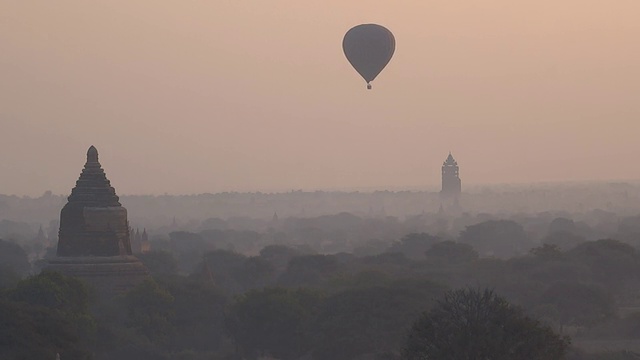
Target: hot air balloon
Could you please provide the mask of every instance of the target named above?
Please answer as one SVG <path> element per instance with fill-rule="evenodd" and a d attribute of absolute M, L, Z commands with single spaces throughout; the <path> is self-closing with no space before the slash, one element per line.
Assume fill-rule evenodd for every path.
<path fill-rule="evenodd" d="M 351 28 L 345 35 L 343 41 L 343 49 L 345 56 L 358 73 L 362 76 L 367 83 L 367 89 L 371 89 L 370 82 L 374 80 L 378 74 L 382 71 L 391 59 L 395 50 L 395 39 L 392 33 L 384 27 L 376 24 L 362 24 Z"/>

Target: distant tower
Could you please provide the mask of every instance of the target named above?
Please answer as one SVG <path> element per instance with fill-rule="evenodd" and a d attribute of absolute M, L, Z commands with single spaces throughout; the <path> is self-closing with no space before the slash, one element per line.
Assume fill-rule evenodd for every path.
<path fill-rule="evenodd" d="M 444 198 L 453 199 L 457 199 L 461 192 L 461 180 L 459 176 L 459 167 L 456 161 L 450 152 L 448 156 L 444 162 L 442 168 L 442 185 L 441 196 Z"/>

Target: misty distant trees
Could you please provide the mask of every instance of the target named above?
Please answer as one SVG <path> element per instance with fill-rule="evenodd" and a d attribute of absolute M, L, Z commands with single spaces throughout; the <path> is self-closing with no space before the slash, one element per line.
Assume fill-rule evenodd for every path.
<path fill-rule="evenodd" d="M 172 253 L 164 250 L 153 250 L 149 252 L 137 255 L 137 256 L 149 270 L 152 275 L 159 277 L 163 277 L 177 275 L 179 269 L 177 261 Z"/>
<path fill-rule="evenodd" d="M 255 359 L 261 356 L 272 356 L 279 359 L 292 360 L 300 357 L 312 348 L 313 338 L 311 334 L 311 326 L 322 297 L 319 292 L 303 289 L 266 288 L 262 290 L 253 290 L 238 297 L 234 304 L 230 307 L 225 322 L 226 328 L 244 358 Z"/>
<path fill-rule="evenodd" d="M 459 237 L 459 241 L 470 245 L 475 249 L 483 256 L 493 256 L 501 258 L 506 258 L 526 253 L 536 244 L 529 239 L 521 225 L 513 221 L 507 220 L 490 220 L 466 227 L 461 233 Z"/>
<path fill-rule="evenodd" d="M 27 254 L 20 245 L 0 239 L 0 268 L 9 269 L 19 274 L 27 274 L 31 268 Z"/>
<path fill-rule="evenodd" d="M 291 259 L 284 273 L 279 278 L 279 284 L 286 286 L 295 287 L 302 286 L 317 287 L 321 285 L 344 269 L 344 265 L 340 262 L 336 256 L 328 255 L 306 255 Z"/>
<path fill-rule="evenodd" d="M 140 257 L 150 266 L 154 278 L 126 294 L 109 299 L 94 299 L 78 285 L 54 274 L 40 275 L 7 285 L 0 296 L 9 310 L 25 316 L 46 316 L 41 313 L 19 310 L 19 306 L 47 308 L 51 312 L 49 320 L 42 318 L 41 325 L 53 323 L 64 328 L 63 337 L 42 339 L 43 344 L 63 344 L 65 350 L 96 353 L 96 359 L 201 359 L 240 356 L 249 359 L 265 355 L 285 359 L 311 358 L 317 360 L 371 358 L 398 359 L 413 323 L 435 310 L 447 290 L 473 286 L 495 289 L 493 295 L 481 299 L 502 298 L 518 315 L 506 326 L 510 334 L 528 333 L 532 339 L 546 339 L 544 344 L 554 344 L 556 340 L 543 326 L 527 316 L 539 317 L 554 329 L 593 334 L 615 334 L 619 336 L 636 336 L 639 322 L 634 317 L 618 318 L 620 304 L 634 304 L 634 295 L 640 291 L 640 258 L 635 248 L 614 240 L 585 241 L 569 251 L 553 244 L 539 244 L 527 253 L 506 259 L 482 256 L 469 244 L 415 233 L 405 238 L 419 240 L 396 243 L 412 245 L 406 248 L 422 250 L 425 242 L 430 244 L 420 256 L 407 257 L 404 252 L 386 252 L 373 256 L 356 256 L 346 253 L 329 255 L 309 254 L 303 249 L 281 245 L 269 245 L 251 256 L 221 249 L 200 253 L 192 272 L 186 274 L 178 268 L 175 253 L 171 249 L 144 254 Z M 510 338 L 501 339 L 499 329 L 479 326 L 478 346 L 495 350 L 512 345 Z M 18 319 L 13 316 L 1 331 L 20 333 L 16 320 L 31 324 L 28 317 Z M 64 315 L 66 322 L 57 322 L 55 312 Z M 194 247 L 175 247 L 189 253 Z M 39 327 L 29 327 L 25 332 L 38 331 Z M 509 327 L 523 325 L 520 330 Z"/>
<path fill-rule="evenodd" d="M 476 260 L 480 257 L 478 253 L 471 245 L 463 243 L 459 243 L 452 241 L 444 241 L 433 244 L 425 253 L 426 258 L 431 261 L 444 265 L 455 265 L 468 263 Z"/>
<path fill-rule="evenodd" d="M 564 281 L 558 281 L 549 286 L 541 296 L 541 306 L 550 305 L 554 311 L 554 315 L 561 327 L 565 325 L 584 326 L 592 326 L 595 324 L 601 323 L 615 316 L 615 307 L 614 300 L 607 291 L 598 286 L 586 284 L 578 282 Z"/>
<path fill-rule="evenodd" d="M 588 229 L 580 229 L 578 225 L 571 219 L 560 217 L 553 220 L 549 225 L 548 233 L 544 239 L 542 239 L 542 243 L 555 245 L 564 250 L 570 249 L 587 240 L 584 236 Z"/>
<path fill-rule="evenodd" d="M 505 214 L 503 219 L 494 214 L 482 213 L 441 217 L 443 227 L 435 227 L 431 214 L 415 215 L 408 220 L 341 213 L 310 218 L 285 217 L 269 220 L 241 217 L 215 218 L 150 231 L 153 251 L 138 255 L 151 271 L 153 279 L 130 292 L 108 299 L 94 299 L 77 284 L 50 274 L 25 277 L 39 268 L 28 263 L 44 253 L 22 236 L 0 242 L 0 304 L 0 358 L 42 358 L 61 348 L 65 354 L 94 354 L 94 360 L 121 359 L 193 360 L 269 356 L 285 359 L 399 359 L 412 324 L 432 313 L 446 291 L 469 287 L 490 289 L 519 313 L 515 319 L 537 340 L 548 335 L 536 318 L 554 329 L 585 339 L 640 339 L 640 316 L 634 312 L 640 303 L 640 254 L 636 247 L 638 218 L 600 210 L 592 210 L 577 214 L 558 212 Z M 605 359 L 572 350 L 565 360 Z M 512 343 L 496 341 L 500 336 L 491 336 L 484 348 L 497 349 Z M 22 336 L 13 347 L 4 348 L 3 336 L 13 336 Z M 625 235 L 626 242 L 600 237 L 601 233 Z M 15 227 L 11 227 L 34 233 L 34 224 Z M 611 357 L 629 358 L 630 354 L 610 353 Z M 49 335 L 50 328 L 61 329 Z"/>
<path fill-rule="evenodd" d="M 215 250 L 205 254 L 202 259 L 198 264 L 191 277 L 215 286 L 222 290 L 224 293 L 232 295 L 242 293 L 252 289 L 263 287 L 272 282 L 275 275 L 275 269 L 273 265 L 261 257 L 248 257 L 241 254 L 225 250 Z"/>
<path fill-rule="evenodd" d="M 441 241 L 439 237 L 424 233 L 410 233 L 401 238 L 399 241 L 393 242 L 386 252 L 398 252 L 404 254 L 406 257 L 414 259 L 420 259 L 424 258 L 425 252 L 431 248 L 434 244 Z"/>

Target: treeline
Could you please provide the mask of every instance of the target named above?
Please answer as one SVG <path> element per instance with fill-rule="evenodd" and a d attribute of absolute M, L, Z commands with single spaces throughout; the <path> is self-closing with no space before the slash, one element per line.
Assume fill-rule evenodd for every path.
<path fill-rule="evenodd" d="M 421 233 L 407 234 L 380 254 L 367 256 L 342 253 L 327 255 L 310 253 L 309 248 L 280 245 L 267 245 L 254 257 L 223 249 L 210 250 L 171 248 L 156 250 L 140 256 L 154 277 L 130 292 L 112 299 L 96 299 L 83 283 L 50 272 L 25 278 L 4 266 L 0 272 L 2 291 L 1 358 L 48 358 L 60 352 L 62 359 L 253 359 L 261 357 L 284 359 L 383 359 L 420 358 L 422 351 L 441 351 L 447 344 L 431 349 L 419 345 L 439 343 L 436 339 L 414 342 L 410 339 L 428 339 L 431 327 L 458 328 L 450 314 L 470 301 L 491 315 L 473 327 L 480 347 L 497 351 L 522 341 L 504 336 L 496 322 L 511 330 L 507 334 L 523 334 L 547 353 L 534 356 L 530 347 L 524 347 L 528 356 L 493 357 L 515 359 L 634 359 L 640 337 L 640 300 L 640 255 L 634 246 L 615 240 L 582 241 L 564 248 L 548 243 L 532 247 L 523 255 L 498 254 L 486 257 L 469 242 L 492 242 L 493 237 L 482 237 L 486 224 L 477 229 L 470 228 L 455 241 Z M 630 351 L 587 353 L 579 349 L 594 343 L 614 344 L 616 340 L 625 340 Z M 450 346 L 472 352 L 479 349 L 460 346 L 470 343 L 452 332 Z M 499 229 L 513 239 L 520 231 L 508 232 L 512 224 L 495 223 L 488 227 Z M 570 349 L 564 336 L 570 336 L 574 344 Z M 188 272 L 182 265 L 195 260 Z M 563 232 L 557 238 L 572 238 Z M 18 250 L 13 258 L 23 257 Z M 463 354 L 451 358 L 466 359 Z"/>
<path fill-rule="evenodd" d="M 282 218 L 295 217 L 302 218 L 347 212 L 363 217 L 380 217 L 391 216 L 402 219 L 424 213 L 436 215 L 441 204 L 450 215 L 455 208 L 442 200 L 437 190 L 430 191 L 296 191 L 273 193 L 256 192 L 250 193 L 227 192 L 212 194 L 184 195 L 120 195 L 121 202 L 129 211 L 130 219 L 137 227 L 158 228 L 170 225 L 176 217 L 180 224 L 212 218 L 245 218 L 269 220 L 275 211 Z M 618 214 L 623 217 L 640 213 L 640 183 L 560 183 L 554 184 L 505 185 L 466 187 L 460 200 L 460 211 L 475 214 L 483 213 L 498 214 L 503 217 L 509 214 L 535 214 L 548 211 L 582 214 L 598 209 Z M 66 202 L 66 195 L 55 195 L 48 191 L 38 197 L 0 195 L 0 220 L 29 223 L 35 232 L 40 224 L 45 226 L 59 218 L 59 212 Z M 0 231 L 0 236 L 7 236 Z"/>
<path fill-rule="evenodd" d="M 482 256 L 509 257 L 526 254 L 530 248 L 546 243 L 557 244 L 563 251 L 583 242 L 606 238 L 618 239 L 634 246 L 640 245 L 640 216 L 625 216 L 601 210 L 592 210 L 584 213 L 546 212 L 528 215 L 520 213 L 501 216 L 487 213 L 450 215 L 443 211 L 435 214 L 421 214 L 401 220 L 393 216 L 379 217 L 359 216 L 346 212 L 315 217 L 291 217 L 285 218 L 274 216 L 269 220 L 246 218 L 213 218 L 181 224 L 177 223 L 157 228 L 147 228 L 152 248 L 175 252 L 182 270 L 189 272 L 200 259 L 189 254 L 200 254 L 215 249 L 224 249 L 248 255 L 257 255 L 262 248 L 273 244 L 304 248 L 306 252 L 327 254 L 345 252 L 360 256 L 375 255 L 387 251 L 392 244 L 407 233 L 428 233 L 440 238 L 471 244 Z M 46 227 L 32 229 L 27 224 L 1 220 L 0 225 L 0 238 L 20 244 L 27 252 L 31 261 L 55 253 L 58 231 L 58 222 L 53 222 Z M 134 229 L 144 232 L 135 223 L 131 223 Z M 409 251 L 409 257 L 417 252 Z"/>

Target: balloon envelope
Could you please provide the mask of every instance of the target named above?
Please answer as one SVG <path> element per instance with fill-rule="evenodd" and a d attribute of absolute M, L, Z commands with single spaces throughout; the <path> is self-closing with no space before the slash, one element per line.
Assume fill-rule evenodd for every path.
<path fill-rule="evenodd" d="M 356 70 L 367 82 L 367 84 L 375 79 L 377 75 L 381 72 L 391 59 L 395 50 L 395 39 L 392 33 L 384 27 L 376 24 L 363 24 L 351 28 L 345 35 L 343 41 L 343 51 L 348 60 Z"/>

